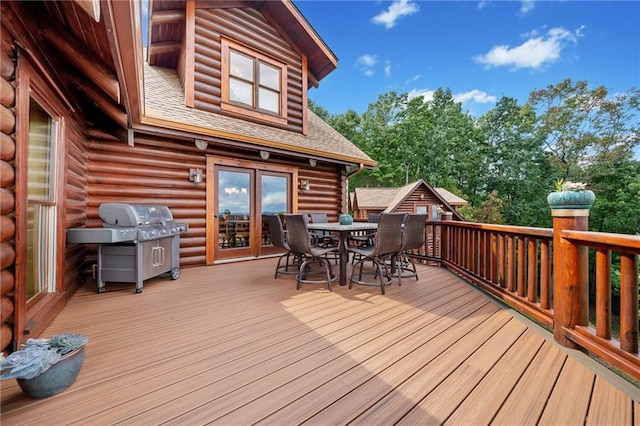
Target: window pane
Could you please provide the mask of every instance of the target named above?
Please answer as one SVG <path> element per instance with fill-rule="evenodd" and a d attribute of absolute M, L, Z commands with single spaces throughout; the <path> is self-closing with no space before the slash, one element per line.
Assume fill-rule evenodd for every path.
<path fill-rule="evenodd" d="M 230 51 L 230 75 L 236 77 L 253 82 L 255 81 L 254 76 L 254 61 L 250 58 L 234 51 Z"/>
<path fill-rule="evenodd" d="M 260 86 L 267 87 L 276 91 L 280 91 L 280 69 L 266 64 L 264 63 L 260 63 Z"/>
<path fill-rule="evenodd" d="M 260 88 L 259 93 L 259 108 L 274 112 L 279 114 L 279 93 L 263 88 Z"/>
<path fill-rule="evenodd" d="M 240 80 L 230 79 L 229 86 L 229 100 L 243 103 L 253 107 L 253 85 Z"/>
<path fill-rule="evenodd" d="M 28 178 L 28 198 L 32 200 L 46 201 L 50 201 L 51 171 L 50 167 L 52 160 L 51 142 L 53 127 L 53 123 L 51 117 L 32 99 L 30 100 L 29 123 L 29 132 L 28 165 L 29 169 Z"/>

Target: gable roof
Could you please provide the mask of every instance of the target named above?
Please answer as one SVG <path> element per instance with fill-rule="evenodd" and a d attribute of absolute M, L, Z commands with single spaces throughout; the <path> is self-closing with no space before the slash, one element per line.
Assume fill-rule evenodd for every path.
<path fill-rule="evenodd" d="M 307 57 L 311 85 L 317 87 L 319 82 L 331 72 L 337 68 L 338 59 L 300 12 L 291 0 L 198 0 L 193 7 L 210 9 L 219 8 L 242 8 L 249 7 L 257 10 L 267 18 L 273 27 L 286 37 L 290 44 Z M 179 55 L 185 32 L 186 20 L 186 0 L 149 0 L 148 61 L 151 65 L 176 69 L 180 60 Z"/>
<path fill-rule="evenodd" d="M 468 202 L 464 199 L 456 195 L 445 189 L 440 187 L 436 187 L 435 189 L 450 205 L 455 206 L 463 206 L 468 205 Z"/>
<path fill-rule="evenodd" d="M 308 131 L 307 135 L 210 112 L 187 107 L 184 102 L 184 93 L 176 71 L 165 68 L 150 66 L 145 60 L 144 67 L 144 102 L 145 112 L 141 120 L 142 125 L 161 127 L 181 132 L 187 137 L 204 139 L 215 138 L 219 142 L 221 138 L 236 145 L 242 145 L 299 155 L 306 158 L 312 157 L 350 165 L 376 166 L 376 162 L 347 139 L 312 112 L 308 110 Z"/>
<path fill-rule="evenodd" d="M 434 188 L 427 184 L 423 179 L 416 181 L 399 188 L 354 188 L 354 198 L 352 205 L 356 204 L 359 209 L 365 210 L 384 209 L 383 212 L 393 212 L 417 189 L 421 186 L 425 186 L 427 190 L 434 194 L 435 197 L 461 220 L 464 219 L 451 207 L 454 205 L 467 205 L 467 201 L 448 191 L 441 188 Z M 452 200 L 455 204 L 450 203 L 449 200 Z"/>

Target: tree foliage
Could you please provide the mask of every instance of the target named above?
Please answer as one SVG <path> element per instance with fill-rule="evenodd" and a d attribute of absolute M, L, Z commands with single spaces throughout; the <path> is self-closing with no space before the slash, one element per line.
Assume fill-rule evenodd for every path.
<path fill-rule="evenodd" d="M 422 178 L 433 187 L 443 187 L 469 201 L 471 205 L 464 209 L 465 217 L 470 220 L 525 226 L 550 227 L 552 222 L 545 196 L 553 189 L 553 182 L 560 178 L 585 182 L 596 194 L 597 198 L 591 214 L 590 227 L 599 231 L 638 234 L 640 230 L 640 162 L 632 156 L 640 146 L 640 92 L 636 88 L 612 97 L 604 87 L 590 88 L 587 82 L 566 80 L 531 93 L 527 103 L 520 105 L 514 98 L 504 97 L 498 101 L 495 107 L 477 119 L 462 110 L 461 104 L 455 101 L 450 89 L 438 88 L 430 99 L 391 92 L 381 94 L 361 116 L 352 110 L 334 116 L 311 101 L 310 106 L 318 115 L 378 162 L 378 166 L 357 175 L 350 180 L 349 187 L 398 187 Z"/>

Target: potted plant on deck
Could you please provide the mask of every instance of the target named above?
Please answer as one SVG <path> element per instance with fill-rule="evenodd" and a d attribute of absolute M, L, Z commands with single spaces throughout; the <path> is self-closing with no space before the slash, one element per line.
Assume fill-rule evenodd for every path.
<path fill-rule="evenodd" d="M 589 209 L 593 204 L 595 200 L 595 194 L 590 190 L 586 189 L 586 184 L 579 182 L 563 181 L 562 179 L 556 182 L 556 191 L 548 194 L 547 200 L 551 209 Z"/>
<path fill-rule="evenodd" d="M 28 396 L 34 398 L 43 398 L 51 396 L 63 391 L 73 383 L 78 375 L 85 359 L 85 346 L 89 339 L 85 335 L 66 333 L 53 336 L 49 339 L 28 339 L 26 344 L 19 349 L 0 361 L 0 380 L 16 378 L 23 392 Z"/>

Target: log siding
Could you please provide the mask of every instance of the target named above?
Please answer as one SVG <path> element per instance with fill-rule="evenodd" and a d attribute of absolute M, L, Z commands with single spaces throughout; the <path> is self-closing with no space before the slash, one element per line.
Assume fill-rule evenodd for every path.
<path fill-rule="evenodd" d="M 286 98 L 286 120 L 285 129 L 299 133 L 303 132 L 304 106 L 302 59 L 258 11 L 251 8 L 196 9 L 195 23 L 194 70 L 194 106 L 199 109 L 214 113 L 226 114 L 222 109 L 222 44 L 221 39 L 224 37 L 259 53 L 269 52 L 269 56 L 274 60 L 287 65 L 286 80 L 287 84 L 282 93 Z"/>

